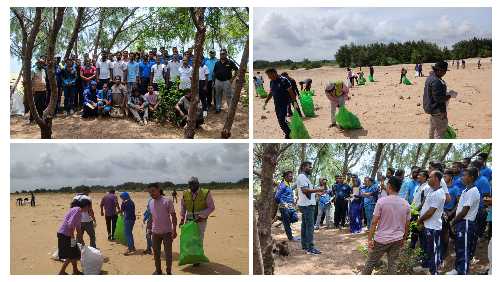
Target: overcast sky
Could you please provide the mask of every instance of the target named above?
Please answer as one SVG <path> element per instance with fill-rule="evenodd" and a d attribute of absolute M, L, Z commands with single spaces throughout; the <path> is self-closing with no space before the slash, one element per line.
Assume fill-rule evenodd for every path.
<path fill-rule="evenodd" d="M 314 59 L 333 59 L 338 48 L 343 45 L 351 43 L 362 44 L 377 42 L 393 42 L 413 40 L 424 40 L 434 42 L 441 46 L 449 46 L 458 41 L 475 37 L 491 37 L 491 27 L 492 21 L 491 8 L 254 8 L 254 39 L 253 48 L 254 56 L 253 60 L 277 60 L 286 59 L 301 60 L 305 58 Z"/>
<path fill-rule="evenodd" d="M 186 183 L 191 175 L 198 176 L 200 182 L 218 181 L 225 182 L 235 181 L 248 177 L 248 144 L 115 144 L 111 143 L 95 144 L 39 144 L 11 144 L 11 192 L 18 190 L 29 190 L 39 188 L 59 188 L 63 186 L 92 185 L 108 185 L 121 184 L 128 181 L 148 183 L 158 181 L 170 181 L 176 183 Z"/>

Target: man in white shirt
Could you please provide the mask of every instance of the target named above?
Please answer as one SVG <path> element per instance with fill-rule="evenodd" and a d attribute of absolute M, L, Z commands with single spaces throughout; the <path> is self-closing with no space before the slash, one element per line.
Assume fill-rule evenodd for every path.
<path fill-rule="evenodd" d="M 160 63 L 160 58 L 158 55 L 156 58 L 156 62 L 151 68 L 150 84 L 152 84 L 154 88 L 155 91 L 158 91 L 158 85 L 166 80 L 164 78 L 164 73 L 165 65 Z"/>
<path fill-rule="evenodd" d="M 193 69 L 188 63 L 188 57 L 184 56 L 182 65 L 178 69 L 180 77 L 180 83 L 179 88 L 180 90 L 191 89 L 191 81 L 193 70 Z"/>
<path fill-rule="evenodd" d="M 441 263 L 440 238 L 442 227 L 442 217 L 443 209 L 446 197 L 444 191 L 441 187 L 441 181 L 443 174 L 439 171 L 435 170 L 429 173 L 428 183 L 430 188 L 430 192 L 427 196 L 420 212 L 420 216 L 417 222 L 417 225 L 426 229 L 423 230 L 425 238 L 423 249 L 425 253 L 425 258 L 421 266 L 428 268 L 431 274 L 435 275 L 438 274 L 438 268 Z"/>
<path fill-rule="evenodd" d="M 115 78 L 116 76 L 120 76 L 121 78 L 121 82 L 125 82 L 126 80 L 127 63 L 122 60 L 122 54 L 119 52 L 118 51 L 116 55 L 116 59 L 113 63 L 112 72 L 112 77 Z"/>
<path fill-rule="evenodd" d="M 470 261 L 472 260 L 475 252 L 475 239 L 477 241 L 475 220 L 479 209 L 480 198 L 480 194 L 478 190 L 474 185 L 474 181 L 479 177 L 479 170 L 476 168 L 471 166 L 464 170 L 463 181 L 465 188 L 462 192 L 456 210 L 456 215 L 452 222 L 456 234 L 455 243 L 455 251 L 456 255 L 455 264 L 455 269 L 446 273 L 452 275 L 464 275 L 469 274 Z"/>
<path fill-rule="evenodd" d="M 315 194 L 324 191 L 324 189 L 315 189 L 308 178 L 311 174 L 312 168 L 312 163 L 308 161 L 304 161 L 300 166 L 300 173 L 298 176 L 295 184 L 298 192 L 298 205 L 302 214 L 301 229 L 301 240 L 302 248 L 308 254 L 316 255 L 322 253 L 314 247 L 314 217 L 316 202 Z"/>
<path fill-rule="evenodd" d="M 173 55 L 171 60 L 168 63 L 167 67 L 169 71 L 168 74 L 168 80 L 170 84 L 174 83 L 175 82 L 179 79 L 180 76 L 179 69 L 182 63 L 181 62 L 178 55 Z"/>
<path fill-rule="evenodd" d="M 112 63 L 108 58 L 106 51 L 103 51 L 100 61 L 96 62 L 96 75 L 98 79 L 97 89 L 101 91 L 103 84 L 107 83 L 107 85 L 110 81 L 111 76 L 112 72 L 112 68 L 113 64 Z"/>
<path fill-rule="evenodd" d="M 201 59 L 201 64 L 199 68 L 199 99 L 201 100 L 203 109 L 203 114 L 204 118 L 207 116 L 208 106 L 210 102 L 209 100 L 208 91 L 208 78 L 209 72 L 208 68 L 204 62 L 204 58 Z"/>
<path fill-rule="evenodd" d="M 96 242 L 95 227 L 96 221 L 92 207 L 92 199 L 88 196 L 88 192 L 84 192 L 82 193 L 78 193 L 73 199 L 72 203 L 72 207 L 77 203 L 85 199 L 90 201 L 91 205 L 88 212 L 82 212 L 81 219 L 81 227 L 80 232 L 82 233 L 77 236 L 79 239 L 79 243 L 84 244 L 83 239 L 83 235 L 86 231 L 90 239 L 90 246 L 96 249 Z"/>

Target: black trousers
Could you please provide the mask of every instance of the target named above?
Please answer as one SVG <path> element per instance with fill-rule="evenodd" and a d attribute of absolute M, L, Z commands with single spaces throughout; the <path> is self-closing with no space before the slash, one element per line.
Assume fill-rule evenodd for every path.
<path fill-rule="evenodd" d="M 341 225 L 344 228 L 345 224 L 347 212 L 348 201 L 343 199 L 336 199 L 335 204 L 334 226 L 337 228 Z"/>
<path fill-rule="evenodd" d="M 275 105 L 275 109 L 276 115 L 279 125 L 282 130 L 284 134 L 286 139 L 290 139 L 290 129 L 287 121 L 286 120 L 287 113 L 288 109 L 288 103 L 276 103 L 274 100 Z"/>
<path fill-rule="evenodd" d="M 117 221 L 118 217 L 119 216 L 116 215 L 112 216 L 105 216 L 106 225 L 107 229 L 108 237 L 114 237 L 116 226 Z"/>
<path fill-rule="evenodd" d="M 207 92 L 207 96 L 208 106 L 207 104 L 208 109 L 210 108 L 212 104 L 214 104 L 216 103 L 212 100 L 214 99 L 213 94 L 213 87 L 214 81 L 210 80 L 208 82 Z"/>
<path fill-rule="evenodd" d="M 203 89 L 206 83 L 206 81 L 204 80 L 199 80 L 199 98 L 202 104 L 202 106 L 203 110 L 207 111 L 209 107 L 210 102 L 210 98 L 207 91 Z M 209 90 L 209 82 L 208 85 L 208 89 L 206 90 Z"/>

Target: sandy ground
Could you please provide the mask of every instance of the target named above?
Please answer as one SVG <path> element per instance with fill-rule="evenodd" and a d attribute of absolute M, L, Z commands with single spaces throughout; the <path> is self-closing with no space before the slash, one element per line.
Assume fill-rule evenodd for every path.
<path fill-rule="evenodd" d="M 151 122 L 146 126 L 141 126 L 131 118 L 98 118 L 82 120 L 78 114 L 69 117 L 59 116 L 53 120 L 53 134 L 52 138 L 57 139 L 154 139 L 183 138 L 184 130 L 167 123 L 162 125 L 155 122 Z M 216 115 L 213 110 L 209 112 L 205 122 L 196 132 L 195 138 L 199 138 L 216 139 L 221 138 L 221 131 L 225 122 L 227 112 L 225 107 L 222 112 Z M 40 138 L 40 130 L 37 124 L 26 124 L 27 117 L 11 116 L 10 123 L 11 138 L 35 139 Z M 244 107 L 239 103 L 232 128 L 232 134 L 231 138 L 244 139 L 248 138 L 249 119 L 248 116 L 248 107 Z"/>
<path fill-rule="evenodd" d="M 423 112 L 422 102 L 425 77 L 414 78 L 414 65 L 405 65 L 408 71 L 407 77 L 415 84 L 410 86 L 398 84 L 402 65 L 392 66 L 375 66 L 375 82 L 362 86 L 357 86 L 350 89 L 350 100 L 346 102 L 346 107 L 358 116 L 364 129 L 348 131 L 343 131 L 337 128 L 327 129 L 331 122 L 330 113 L 330 104 L 324 93 L 324 87 L 328 82 L 338 80 L 346 80 L 346 69 L 334 67 L 324 67 L 316 69 L 279 70 L 279 72 L 286 71 L 298 82 L 307 78 L 313 79 L 314 101 L 317 116 L 313 118 L 306 118 L 304 122 L 312 138 L 322 138 L 337 139 L 344 138 L 399 139 L 419 139 L 428 138 L 429 116 Z M 492 65 L 490 59 L 482 59 L 482 70 L 477 70 L 477 59 L 468 59 L 466 69 L 458 69 L 449 65 L 450 69 L 444 77 L 449 89 L 459 92 L 457 98 L 451 99 L 448 108 L 449 124 L 457 130 L 457 138 L 468 139 L 491 139 L 492 124 Z M 254 97 L 254 138 L 284 138 L 276 119 L 273 102 L 269 103 L 264 112 L 262 108 L 264 100 Z M 424 75 L 428 75 L 431 64 L 424 64 Z M 265 82 L 265 88 L 268 92 L 269 81 L 264 74 Z M 369 73 L 369 68 L 362 68 L 366 78 Z"/>
<path fill-rule="evenodd" d="M 329 229 L 322 227 L 314 232 L 314 240 L 315 246 L 323 253 L 319 255 L 307 255 L 301 248 L 300 242 L 289 242 L 290 255 L 286 257 L 277 256 L 275 260 L 276 267 L 275 274 L 287 274 L 300 275 L 304 274 L 325 275 L 329 274 L 334 275 L 347 275 L 360 274 L 364 267 L 366 259 L 365 255 L 358 250 L 359 246 L 366 245 L 367 239 L 367 234 L 365 231 L 359 234 L 350 234 L 348 228 L 339 229 Z M 487 249 L 488 241 L 481 241 L 477 249 L 476 257 L 480 261 L 472 266 L 473 273 L 483 273 L 488 267 Z M 272 228 L 273 239 L 277 241 L 283 241 L 287 240 L 282 224 L 275 222 Z M 453 268 L 454 258 L 453 246 L 451 246 L 450 256 L 446 260 L 444 269 L 440 273 L 447 272 Z M 301 221 L 292 225 L 294 237 L 300 237 Z M 374 274 L 382 272 L 382 269 L 375 269 Z M 416 274 L 428 274 L 426 273 L 413 273 Z M 386 260 L 385 255 L 383 260 Z"/>
<path fill-rule="evenodd" d="M 11 196 L 11 243 L 10 256 L 11 260 L 10 269 L 11 274 L 57 274 L 61 266 L 61 262 L 52 260 L 51 255 L 57 247 L 57 241 L 56 234 L 62 219 L 68 208 L 73 195 L 69 194 L 36 194 L 38 207 L 33 208 L 26 206 L 16 206 L 15 195 Z M 195 268 L 191 266 L 178 267 L 179 243 L 179 228 L 177 237 L 173 243 L 173 274 L 248 274 L 248 189 L 229 191 L 213 191 L 216 209 L 209 219 L 205 237 L 205 253 L 211 262 Z M 126 247 L 117 243 L 107 241 L 106 225 L 103 217 L 99 216 L 99 202 L 104 193 L 90 193 L 94 201 L 94 208 L 97 212 L 97 246 L 108 260 L 103 266 L 103 274 L 129 274 L 148 275 L 154 271 L 154 263 L 153 256 L 141 254 L 146 246 L 144 227 L 142 223 L 142 216 L 147 199 L 147 193 L 136 192 L 131 195 L 136 204 L 137 221 L 134 227 L 135 244 L 138 251 L 136 256 L 123 256 Z M 89 242 L 88 236 L 84 234 L 84 242 Z M 179 201 L 176 207 L 179 219 Z M 165 262 L 162 267 L 165 271 Z"/>

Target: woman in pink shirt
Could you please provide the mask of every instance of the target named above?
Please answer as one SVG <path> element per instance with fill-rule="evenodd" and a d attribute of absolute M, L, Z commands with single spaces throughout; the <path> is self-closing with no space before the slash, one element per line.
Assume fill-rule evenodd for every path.
<path fill-rule="evenodd" d="M 73 236 L 76 231 L 77 236 L 82 236 L 80 229 L 81 218 L 82 212 L 88 212 L 91 206 L 91 200 L 83 199 L 77 203 L 75 207 L 70 208 L 64 217 L 63 221 L 57 233 L 58 243 L 58 255 L 60 260 L 65 259 L 65 260 L 59 273 L 61 275 L 66 275 L 66 268 L 71 262 L 73 269 L 73 274 L 83 274 L 78 269 L 77 262 L 80 258 L 80 251 Z"/>

